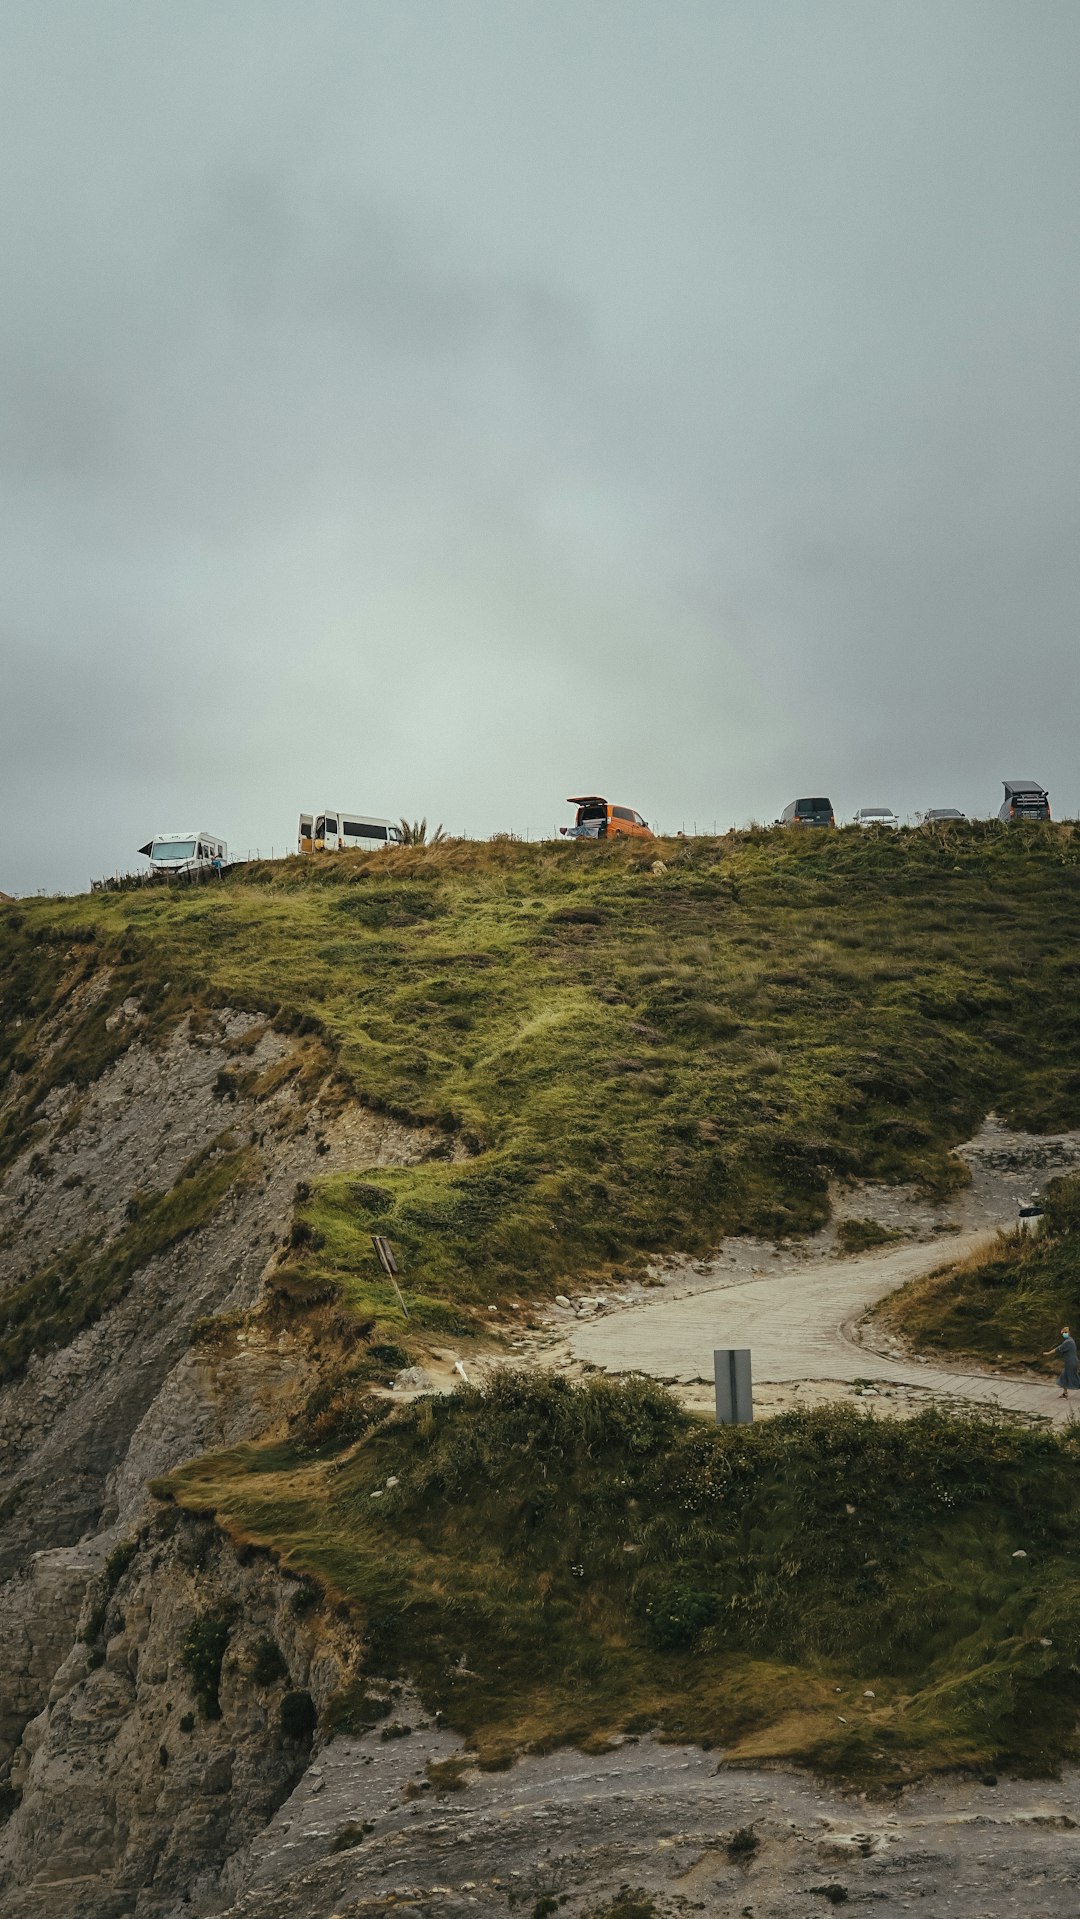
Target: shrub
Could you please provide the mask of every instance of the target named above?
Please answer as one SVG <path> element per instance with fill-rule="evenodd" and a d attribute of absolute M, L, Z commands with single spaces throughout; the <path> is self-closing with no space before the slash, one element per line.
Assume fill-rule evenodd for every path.
<path fill-rule="evenodd" d="M 369 1349 L 371 1357 L 383 1367 L 398 1370 L 408 1367 L 410 1363 L 410 1356 L 400 1345 L 391 1341 L 372 1343 Z"/>
<path fill-rule="evenodd" d="M 587 1915 L 585 1919 L 658 1919 L 658 1910 L 654 1899 L 642 1888 L 632 1889 L 624 1885 L 608 1904 L 595 1908 Z"/>
<path fill-rule="evenodd" d="M 202 1716 L 209 1720 L 220 1718 L 219 1686 L 223 1659 L 228 1645 L 235 1607 L 225 1606 L 201 1616 L 192 1623 L 183 1646 L 181 1660 L 191 1679 Z"/>
<path fill-rule="evenodd" d="M 139 1542 L 136 1537 L 117 1545 L 107 1559 L 105 1565 L 105 1578 L 109 1593 L 114 1592 L 124 1574 L 138 1554 Z"/>
<path fill-rule="evenodd" d="M 376 1215 L 390 1211 L 395 1204 L 394 1195 L 386 1189 L 369 1182 L 353 1181 L 348 1190 L 353 1203 L 360 1211 Z"/>
<path fill-rule="evenodd" d="M 320 1386 L 308 1397 L 302 1410 L 290 1418 L 290 1432 L 297 1444 L 306 1451 L 337 1451 L 352 1444 L 390 1415 L 390 1406 L 372 1396 L 362 1376 L 349 1378 Z"/>
<path fill-rule="evenodd" d="M 758 1850 L 761 1842 L 752 1825 L 737 1829 L 727 1842 L 725 1848 L 728 1858 L 734 1862 L 748 1863 Z"/>
<path fill-rule="evenodd" d="M 687 1585 L 668 1583 L 646 1601 L 645 1608 L 654 1644 L 662 1650 L 694 1645 L 704 1630 L 715 1622 L 719 1608 L 716 1595 Z"/>

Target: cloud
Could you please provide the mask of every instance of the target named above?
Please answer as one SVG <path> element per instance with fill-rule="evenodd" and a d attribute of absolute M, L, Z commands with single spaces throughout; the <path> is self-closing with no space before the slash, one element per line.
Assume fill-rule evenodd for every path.
<path fill-rule="evenodd" d="M 1068 10 L 1005 3 L 663 7 L 647 0 L 494 12 L 480 0 L 420 14 L 391 3 L 145 7 L 120 0 L 105 13 L 47 0 L 0 22 L 0 206 L 9 296 L 0 315 L 2 775 L 9 814 L 45 779 L 65 828 L 6 848 L 0 887 L 76 886 L 129 858 L 151 829 L 196 822 L 241 845 L 288 842 L 300 807 L 331 801 L 434 816 L 472 832 L 555 825 L 566 793 L 595 783 L 667 824 L 773 816 L 798 789 L 828 790 L 842 811 L 869 802 L 993 809 L 1002 776 L 1035 773 L 1070 807 L 1077 587 L 1075 310 L 1080 261 L 1072 203 L 1080 139 L 1071 94 L 1080 23 Z"/>

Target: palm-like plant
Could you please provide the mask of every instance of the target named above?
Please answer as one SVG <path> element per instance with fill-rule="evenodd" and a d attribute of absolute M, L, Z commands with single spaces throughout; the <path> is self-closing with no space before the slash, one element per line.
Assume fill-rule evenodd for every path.
<path fill-rule="evenodd" d="M 411 822 L 404 818 L 400 819 L 399 826 L 402 843 L 406 845 L 435 845 L 443 841 L 446 837 L 442 823 L 428 835 L 426 816 L 418 821 Z"/>

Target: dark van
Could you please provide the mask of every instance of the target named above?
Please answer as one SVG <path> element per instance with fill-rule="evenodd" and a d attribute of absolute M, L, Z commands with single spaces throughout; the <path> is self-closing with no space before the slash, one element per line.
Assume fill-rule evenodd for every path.
<path fill-rule="evenodd" d="M 1004 822 L 1046 821 L 1051 818 L 1048 792 L 1033 781 L 1004 781 L 1005 798 L 997 816 Z"/>
<path fill-rule="evenodd" d="M 786 806 L 782 814 L 780 823 L 798 827 L 835 827 L 835 817 L 831 801 L 825 797 L 800 798 Z"/>

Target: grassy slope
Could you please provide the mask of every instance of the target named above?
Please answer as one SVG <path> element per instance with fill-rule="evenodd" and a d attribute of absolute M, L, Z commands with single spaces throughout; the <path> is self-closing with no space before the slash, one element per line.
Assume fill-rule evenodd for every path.
<path fill-rule="evenodd" d="M 775 831 L 725 842 L 541 846 L 463 844 L 263 867 L 194 893 L 160 889 L 8 909 L 0 920 L 61 943 L 80 930 L 82 964 L 105 952 L 116 957 L 118 988 L 159 995 L 162 1020 L 179 999 L 254 1006 L 319 1033 L 355 1092 L 404 1118 L 440 1124 L 472 1157 L 380 1175 L 374 1197 L 346 1178 L 322 1184 L 308 1209 L 307 1266 L 370 1311 L 390 1305 L 369 1248 L 374 1212 L 403 1257 L 407 1289 L 438 1302 L 484 1302 L 663 1247 L 703 1248 L 726 1229 L 804 1230 L 824 1220 L 831 1173 L 920 1178 L 944 1192 L 958 1172 L 947 1151 L 992 1107 L 1036 1129 L 1080 1120 L 1080 1015 L 1073 990 L 1080 925 L 1080 842 L 1067 827 L 1021 834 L 990 826 L 946 834 L 796 836 Z M 26 1033 L 0 1027 L 10 1049 L 28 1055 Z"/>
<path fill-rule="evenodd" d="M 991 1249 L 947 1266 L 900 1289 L 879 1308 L 879 1318 L 923 1351 L 974 1358 L 1004 1369 L 1037 1367 L 1049 1380 L 1061 1365 L 1043 1356 L 1057 1341 L 1062 1323 L 1080 1329 L 1080 1178 L 1049 1181 L 1044 1197 L 1046 1212 L 1037 1234 L 1001 1234 Z"/>
<path fill-rule="evenodd" d="M 180 1470 L 168 1487 L 187 1509 L 216 1512 L 239 1540 L 268 1544 L 319 1579 L 364 1622 L 373 1672 L 414 1674 L 428 1705 L 469 1736 L 489 1764 L 515 1750 L 654 1725 L 670 1735 L 710 1739 L 743 1757 L 795 1757 L 849 1777 L 896 1779 L 928 1767 L 1010 1765 L 1037 1771 L 1078 1750 L 1074 1715 L 1060 1705 L 1075 1688 L 1080 1645 L 1077 1440 L 926 1415 L 908 1423 L 872 1420 L 847 1409 L 781 1417 L 760 1427 L 718 1431 L 691 1421 L 662 1389 L 644 1380 L 586 1385 L 502 1375 L 488 1395 L 472 1391 L 398 1412 L 349 1449 L 242 1448 Z M 339 1702 L 339 1723 L 362 1725 L 372 1708 L 362 1692 Z"/>

